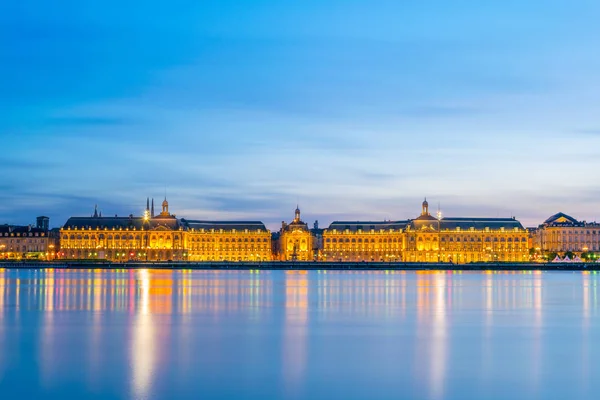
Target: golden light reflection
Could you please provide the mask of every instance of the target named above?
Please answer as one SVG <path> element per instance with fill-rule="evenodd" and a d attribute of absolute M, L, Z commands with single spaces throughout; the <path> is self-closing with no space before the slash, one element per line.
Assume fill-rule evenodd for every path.
<path fill-rule="evenodd" d="M 3 319 L 5 309 L 4 304 L 5 304 L 6 280 L 5 276 L 6 272 L 6 268 L 0 268 L 0 320 Z"/>
<path fill-rule="evenodd" d="M 444 398 L 447 363 L 448 356 L 447 351 L 448 334 L 447 327 L 447 301 L 450 298 L 446 296 L 447 289 L 446 282 L 446 274 L 436 274 L 433 278 L 432 309 L 433 313 L 432 317 L 431 348 L 430 370 L 431 376 L 430 380 L 431 398 L 436 399 Z"/>
<path fill-rule="evenodd" d="M 126 352 L 130 357 L 132 396 L 142 398 L 151 394 L 153 382 L 164 362 L 161 346 L 170 334 L 172 314 L 202 314 L 211 323 L 220 324 L 219 319 L 239 314 L 244 321 L 256 321 L 271 312 L 283 319 L 281 351 L 276 357 L 283 360 L 282 373 L 287 387 L 291 392 L 303 383 L 310 365 L 308 340 L 312 333 L 309 324 L 346 313 L 356 319 L 367 318 L 388 323 L 387 327 L 410 326 L 411 334 L 416 319 L 415 349 L 412 363 L 427 383 L 427 398 L 442 398 L 448 394 L 451 369 L 449 356 L 454 313 L 476 310 L 481 317 L 483 375 L 493 379 L 493 368 L 500 358 L 493 335 L 500 324 L 510 321 L 525 326 L 528 343 L 523 350 L 523 357 L 532 378 L 528 382 L 540 394 L 548 346 L 548 336 L 544 325 L 552 322 L 553 314 L 547 309 L 559 289 L 562 296 L 570 296 L 581 309 L 581 324 L 576 324 L 581 331 L 582 371 L 592 377 L 593 318 L 597 316 L 597 273 L 587 271 L 563 276 L 572 285 L 566 290 L 547 285 L 557 279 L 555 274 L 529 271 L 493 271 L 466 273 L 455 271 L 430 271 L 417 273 L 402 271 L 284 271 L 183 271 L 161 270 L 67 270 L 59 269 L 15 271 L 0 269 L 0 321 L 14 321 L 26 310 L 40 311 L 40 337 L 34 343 L 39 346 L 40 375 L 46 384 L 56 377 L 56 360 L 64 318 L 70 311 L 89 310 L 91 326 L 86 344 L 89 357 L 84 360 L 90 380 L 96 379 L 103 366 L 102 346 L 115 338 L 105 338 L 110 329 L 104 329 L 107 315 L 131 318 L 131 329 L 127 333 L 131 345 Z M 196 333 L 188 329 L 181 341 L 190 342 Z M 276 314 L 281 307 L 277 300 L 283 300 L 283 314 Z M 186 354 L 193 366 L 195 355 Z"/>
<path fill-rule="evenodd" d="M 134 323 L 132 343 L 132 376 L 133 392 L 136 398 L 148 398 L 150 393 L 152 377 L 155 365 L 155 355 L 156 347 L 154 331 L 153 317 L 151 312 L 150 295 L 151 287 L 150 274 L 147 268 L 137 271 L 137 277 L 139 284 L 139 311 L 136 315 Z"/>
<path fill-rule="evenodd" d="M 294 392 L 296 387 L 300 384 L 305 374 L 307 358 L 308 301 L 309 297 L 308 275 L 307 271 L 286 271 L 285 276 L 285 317 L 283 337 L 283 368 L 284 378 L 288 386 L 289 392 Z"/>
<path fill-rule="evenodd" d="M 44 310 L 42 328 L 42 333 L 39 337 L 40 355 L 40 372 L 42 380 L 45 386 L 50 386 L 53 380 L 55 352 L 54 353 L 56 336 L 54 332 L 55 328 L 54 323 L 55 316 L 54 309 L 54 300 L 55 282 L 53 269 L 47 269 L 41 282 L 41 291 L 40 296 L 43 304 L 41 308 Z"/>

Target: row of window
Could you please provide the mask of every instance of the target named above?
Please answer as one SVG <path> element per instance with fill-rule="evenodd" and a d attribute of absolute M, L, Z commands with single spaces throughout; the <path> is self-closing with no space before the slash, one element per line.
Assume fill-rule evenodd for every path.
<path fill-rule="evenodd" d="M 40 236 L 44 237 L 45 235 L 45 233 L 34 233 L 30 232 L 26 233 L 16 233 L 12 232 L 12 233 L 5 232 L 4 234 L 0 233 L 0 236 L 9 237 L 36 237 Z"/>
<path fill-rule="evenodd" d="M 459 237 L 461 236 L 453 237 L 448 237 L 442 236 L 440 240 L 443 242 L 455 242 L 482 242 L 482 238 L 469 236 L 470 237 Z M 527 238 L 523 237 L 521 239 L 508 237 L 510 238 L 500 237 L 502 238 L 494 237 L 486 237 L 484 241 L 487 242 L 523 242 L 523 243 L 527 242 Z M 424 241 L 428 241 L 437 242 L 437 237 L 426 237 L 425 240 L 420 236 L 417 241 L 421 242 Z M 410 241 L 414 241 L 415 238 L 411 236 Z"/>
<path fill-rule="evenodd" d="M 362 238 L 355 239 L 355 238 L 349 239 L 351 238 L 338 238 L 340 239 L 333 238 L 331 239 L 327 237 L 324 241 L 327 243 L 337 243 L 337 242 L 341 243 L 345 242 L 346 243 L 363 243 L 363 240 Z M 400 238 L 393 238 L 388 240 L 387 238 L 380 239 L 379 238 L 377 242 L 374 238 L 369 239 L 365 237 L 364 243 L 387 243 L 387 242 L 394 243 L 398 243 L 403 240 Z"/>
<path fill-rule="evenodd" d="M 189 242 L 195 243 L 202 242 L 237 242 L 239 243 L 244 242 L 248 242 L 252 243 L 257 242 L 262 242 L 266 243 L 270 240 L 267 238 L 259 239 L 261 238 L 249 238 L 251 239 L 245 238 L 242 241 L 242 238 L 237 238 L 237 240 L 234 238 L 230 239 L 226 237 L 223 241 L 223 238 L 219 238 L 218 240 L 215 238 L 190 238 Z"/>
<path fill-rule="evenodd" d="M 122 235 L 124 236 L 116 235 L 114 237 L 111 235 L 106 236 L 102 234 L 97 236 L 93 235 L 92 236 L 86 235 L 77 235 L 63 236 L 62 240 L 66 241 L 71 240 L 106 240 L 140 240 L 144 239 L 157 240 L 171 240 L 171 236 L 153 236 L 149 237 L 137 235 Z M 176 234 L 172 240 L 178 240 L 181 238 Z"/>

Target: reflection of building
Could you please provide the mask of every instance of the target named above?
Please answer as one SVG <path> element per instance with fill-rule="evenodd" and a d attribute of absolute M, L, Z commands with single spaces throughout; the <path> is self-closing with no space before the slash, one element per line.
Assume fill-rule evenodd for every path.
<path fill-rule="evenodd" d="M 426 199 L 423 203 L 421 215 L 409 223 L 406 228 L 404 260 L 410 262 L 449 262 L 460 263 L 494 261 L 504 261 L 517 262 L 528 261 L 528 234 L 519 221 L 513 218 L 443 218 L 437 219 L 430 215 Z"/>
<path fill-rule="evenodd" d="M 54 258 L 54 246 L 51 240 L 50 241 L 47 220 L 41 220 L 38 217 L 38 227 L 26 226 L 4 225 L 0 225 L 0 259 L 11 259 L 15 260 L 24 259 L 33 259 L 48 260 Z"/>
<path fill-rule="evenodd" d="M 542 252 L 552 252 L 556 253 L 567 252 L 572 252 L 580 255 L 584 253 L 600 251 L 600 224 L 595 222 L 589 223 L 585 221 L 579 221 L 570 216 L 563 213 L 558 213 L 548 218 L 537 230 L 534 239 L 534 247 L 541 249 Z"/>
<path fill-rule="evenodd" d="M 223 260 L 240 261 L 266 261 L 272 259 L 271 234 L 261 221 L 197 221 L 181 219 L 185 227 L 186 247 L 189 261 L 219 261 Z"/>
<path fill-rule="evenodd" d="M 335 221 L 323 233 L 323 260 L 332 261 L 402 261 L 402 256 L 404 235 L 403 230 L 409 221 L 347 222 Z"/>
<path fill-rule="evenodd" d="M 291 260 L 306 261 L 310 261 L 314 260 L 313 237 L 311 232 L 306 223 L 301 220 L 299 207 L 295 211 L 295 218 L 291 223 L 287 224 L 283 221 L 279 239 L 279 259 L 286 261 Z"/>

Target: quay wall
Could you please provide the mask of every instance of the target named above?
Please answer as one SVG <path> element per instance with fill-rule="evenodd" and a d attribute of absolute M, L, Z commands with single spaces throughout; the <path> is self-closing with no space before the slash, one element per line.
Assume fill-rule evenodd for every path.
<path fill-rule="evenodd" d="M 463 264 L 441 263 L 375 262 L 311 262 L 289 261 L 249 262 L 127 262 L 123 263 L 87 261 L 57 262 L 0 262 L 0 268 L 40 268 L 77 269 L 87 268 L 92 269 L 172 269 L 223 270 L 355 270 L 450 270 L 473 271 L 494 270 L 519 271 L 528 270 L 567 271 L 588 270 L 595 271 L 600 270 L 600 263 L 481 263 Z"/>

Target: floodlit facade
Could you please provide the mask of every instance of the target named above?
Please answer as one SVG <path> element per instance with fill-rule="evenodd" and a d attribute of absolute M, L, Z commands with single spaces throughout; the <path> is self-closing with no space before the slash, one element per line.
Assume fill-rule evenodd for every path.
<path fill-rule="evenodd" d="M 388 262 L 402 261 L 404 246 L 404 230 L 409 221 L 370 221 L 360 222 L 336 221 L 323 231 L 323 240 L 322 261 L 347 261 L 354 262 L 369 261 Z"/>
<path fill-rule="evenodd" d="M 162 204 L 162 211 L 155 216 L 154 209 L 154 200 L 150 206 L 149 199 L 143 217 L 103 217 L 96 209 L 91 217 L 71 217 L 60 231 L 61 245 L 61 259 L 93 259 L 113 261 L 265 261 L 272 260 L 271 235 L 262 222 L 252 221 L 203 221 L 179 219 L 169 212 L 169 202 L 165 199 Z"/>
<path fill-rule="evenodd" d="M 185 247 L 187 251 L 187 260 L 192 261 L 268 261 L 272 260 L 271 233 L 261 221 L 202 221 L 181 219 L 185 229 Z"/>
<path fill-rule="evenodd" d="M 532 241 L 527 231 L 516 218 L 453 218 L 430 215 L 428 201 L 423 201 L 421 215 L 412 220 L 392 221 L 334 221 L 327 229 L 319 229 L 317 222 L 312 230 L 302 219 L 299 207 L 295 211 L 294 219 L 289 223 L 283 222 L 280 230 L 273 235 L 261 221 L 213 221 L 180 219 L 169 213 L 169 204 L 165 198 L 160 214 L 154 215 L 154 202 L 148 202 L 143 217 L 103 217 L 96 209 L 91 217 L 71 217 L 60 231 L 61 257 L 65 259 L 98 259 L 114 261 L 273 261 L 388 262 L 448 262 L 455 263 L 490 262 L 529 262 Z M 580 249 L 599 250 L 600 229 L 597 224 L 588 224 L 570 221 L 568 227 L 561 218 L 546 223 L 538 232 L 548 249 Z M 559 235 L 564 245 L 558 242 L 558 229 L 574 232 Z"/>
<path fill-rule="evenodd" d="M 96 208 L 92 217 L 73 217 L 68 220 L 60 231 L 61 247 L 61 257 L 67 259 L 96 259 L 114 261 L 140 260 L 151 261 L 184 260 L 187 256 L 184 245 L 184 227 L 177 218 L 169 213 L 169 205 L 166 197 L 162 204 L 162 212 L 154 217 L 154 206 L 150 211 L 148 203 L 143 217 L 136 217 L 132 215 L 126 217 L 103 217 Z"/>
<path fill-rule="evenodd" d="M 283 221 L 280 232 L 279 239 L 278 253 L 277 258 L 282 261 L 311 261 L 315 260 L 315 250 L 313 247 L 313 234 L 306 223 L 301 220 L 301 216 L 300 209 L 297 207 L 295 211 L 295 216 L 293 221 L 288 224 Z"/>
<path fill-rule="evenodd" d="M 429 212 L 429 207 L 426 199 L 422 205 L 422 211 L 420 216 L 409 223 L 405 230 L 405 242 L 404 261 L 411 262 L 445 262 L 460 263 L 483 262 L 520 262 L 529 261 L 528 235 L 527 230 L 515 218 L 434 218 Z"/>
<path fill-rule="evenodd" d="M 539 226 L 534 235 L 534 245 L 536 250 L 541 250 L 542 254 L 551 253 L 562 253 L 571 252 L 580 256 L 586 253 L 600 251 L 600 224 L 596 222 L 579 221 L 568 215 L 560 212 L 550 217 Z"/>
<path fill-rule="evenodd" d="M 8 225 L 0 225 L 0 260 L 49 260 L 54 259 L 55 253 L 54 249 L 55 247 L 54 242 L 50 237 L 48 229 L 43 227 L 22 226 Z"/>

